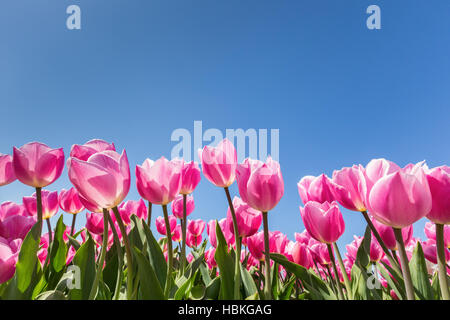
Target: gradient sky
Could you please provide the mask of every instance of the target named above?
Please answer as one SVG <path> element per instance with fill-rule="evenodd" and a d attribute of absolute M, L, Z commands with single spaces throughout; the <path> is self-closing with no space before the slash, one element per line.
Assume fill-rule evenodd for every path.
<path fill-rule="evenodd" d="M 401 165 L 426 160 L 430 167 L 447 164 L 450 156 L 450 1 L 312 0 L 305 1 L 295 0 L 182 0 L 95 0 L 5 0 L 0 3 L 0 153 L 12 153 L 12 147 L 39 140 L 53 147 L 63 147 L 67 158 L 71 144 L 82 144 L 93 137 L 115 142 L 118 150 L 126 149 L 132 170 L 146 158 L 170 157 L 174 143 L 169 140 L 174 129 L 183 128 L 193 131 L 194 120 L 202 120 L 204 129 L 280 129 L 280 160 L 285 183 L 285 196 L 269 216 L 270 229 L 283 231 L 291 239 L 304 229 L 298 208 L 301 203 L 296 184 L 305 175 L 332 174 L 332 170 L 358 163 L 365 165 L 373 158 L 385 157 Z M 225 193 L 203 178 L 195 193 L 196 209 L 190 218 L 219 219 L 225 216 L 227 207 Z M 351 241 L 354 234 L 363 235 L 365 224 L 360 214 L 343 210 L 347 230 L 338 243 L 342 246 Z M 17 202 L 34 192 L 31 188 L 16 182 L 0 189 L 0 201 L 12 200 Z M 66 8 L 72 4 L 80 5 L 82 12 L 82 30 L 66 29 Z M 366 9 L 371 3 L 381 6 L 382 30 L 368 30 Z M 70 187 L 66 169 L 59 180 L 47 188 L 53 190 Z M 415 236 L 424 237 L 422 220 L 415 224 Z M 128 199 L 138 199 L 134 176 Z M 156 207 L 153 215 L 162 215 L 161 209 Z M 84 217 L 78 219 L 78 228 L 84 224 Z M 71 216 L 65 215 L 65 224 L 70 224 Z M 231 194 L 238 195 L 235 184 Z"/>

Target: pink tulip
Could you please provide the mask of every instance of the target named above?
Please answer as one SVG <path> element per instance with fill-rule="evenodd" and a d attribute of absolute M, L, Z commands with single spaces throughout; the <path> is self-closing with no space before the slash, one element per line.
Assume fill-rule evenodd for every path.
<path fill-rule="evenodd" d="M 84 207 L 81 202 L 77 192 L 75 188 L 72 188 L 68 190 L 63 189 L 60 191 L 58 199 L 59 205 L 62 210 L 67 213 L 74 214 L 76 214 L 80 212 L 84 209 Z"/>
<path fill-rule="evenodd" d="M 132 215 L 136 215 L 139 219 L 146 220 L 148 215 L 148 211 L 144 201 L 141 199 L 137 201 L 131 200 L 124 202 L 118 207 L 120 215 L 125 225 L 127 225 L 131 223 L 131 217 Z"/>
<path fill-rule="evenodd" d="M 29 231 L 33 226 L 36 222 L 35 218 L 23 216 L 16 215 L 18 216 L 11 216 L 3 220 L 0 220 L 0 236 L 8 240 L 8 241 L 12 241 L 16 239 L 21 239 L 23 240 Z"/>
<path fill-rule="evenodd" d="M 194 260 L 194 257 L 192 253 L 189 253 L 186 258 L 189 264 L 190 263 Z"/>
<path fill-rule="evenodd" d="M 89 157 L 96 153 L 104 151 L 116 151 L 115 147 L 113 143 L 109 143 L 103 140 L 99 139 L 95 139 L 89 141 L 83 145 L 73 145 L 70 152 L 70 158 L 76 158 L 83 161 L 88 161 Z"/>
<path fill-rule="evenodd" d="M 149 159 L 145 160 L 142 166 L 136 165 L 136 182 L 138 191 L 141 197 L 149 201 L 154 204 L 166 205 L 175 199 L 179 192 L 182 184 L 182 174 L 181 176 L 182 168 L 180 162 L 174 160 L 170 161 L 163 157 L 162 157 L 155 162 Z"/>
<path fill-rule="evenodd" d="M 188 232 L 192 234 L 194 236 L 200 236 L 203 232 L 205 228 L 205 223 L 203 220 L 199 219 L 195 220 L 189 220 L 187 224 L 187 228 Z"/>
<path fill-rule="evenodd" d="M 256 210 L 263 212 L 267 212 L 273 209 L 278 204 L 284 193 L 284 183 L 279 163 L 268 156 L 266 163 L 261 161 L 248 159 L 244 160 L 243 164 L 238 165 L 236 172 L 238 184 L 239 193 L 243 201 L 247 203 L 251 207 Z"/>
<path fill-rule="evenodd" d="M 436 226 L 434 223 L 428 222 L 425 224 L 425 228 L 424 231 L 428 239 L 432 240 L 436 243 Z M 450 225 L 444 225 L 444 245 L 446 248 L 450 248 Z"/>
<path fill-rule="evenodd" d="M 156 218 L 156 226 L 157 230 L 160 234 L 165 236 L 166 234 L 166 226 L 165 222 L 164 217 L 160 216 Z M 175 216 L 171 215 L 168 216 L 169 220 L 169 224 L 171 232 L 172 235 L 174 231 L 177 224 L 177 220 Z"/>
<path fill-rule="evenodd" d="M 199 150 L 199 157 L 201 160 L 202 171 L 205 176 L 210 182 L 219 187 L 228 187 L 235 181 L 235 177 L 237 164 L 237 155 L 236 150 L 233 145 L 228 139 L 224 139 L 215 147 L 205 146 L 203 150 Z"/>
<path fill-rule="evenodd" d="M 307 229 L 309 234 L 317 240 L 321 242 L 330 244 L 336 242 L 344 232 L 345 226 L 341 211 L 338 206 L 336 200 L 331 203 L 325 202 L 321 204 L 314 201 L 308 201 L 304 208 L 300 207 L 301 216 L 306 229 Z"/>
<path fill-rule="evenodd" d="M 181 225 L 176 225 L 176 226 L 173 233 L 172 238 L 173 241 L 177 242 L 181 242 L 182 238 Z"/>
<path fill-rule="evenodd" d="M 400 169 L 379 179 L 373 186 L 368 197 L 372 215 L 381 222 L 389 226 L 396 228 L 403 228 L 408 226 L 419 220 L 425 216 L 430 212 L 432 204 L 430 189 L 423 168 L 418 164 L 412 169 Z"/>
<path fill-rule="evenodd" d="M 261 212 L 256 210 L 252 208 L 238 197 L 234 197 L 233 202 L 233 206 L 235 211 L 238 228 L 239 235 L 242 237 L 247 237 L 251 236 L 257 232 L 260 227 L 262 223 L 262 216 Z M 228 208 L 227 215 L 227 224 L 229 228 L 230 233 L 234 232 L 232 216 L 231 213 L 230 208 Z"/>
<path fill-rule="evenodd" d="M 15 272 L 15 268 L 18 257 L 19 251 L 15 251 L 11 248 L 9 243 L 6 239 L 0 238 L 0 284 L 5 282 L 12 278 Z"/>
<path fill-rule="evenodd" d="M 259 261 L 264 261 L 264 253 L 263 255 L 264 247 L 264 233 L 265 232 L 261 231 L 252 236 L 247 238 L 247 245 L 249 250 L 251 254 L 254 258 L 255 259 Z"/>
<path fill-rule="evenodd" d="M 58 195 L 57 191 L 51 192 L 47 190 L 42 190 L 41 194 L 42 198 L 42 219 L 48 219 L 54 216 L 59 210 Z M 33 217 L 37 216 L 37 204 L 36 193 L 33 193 L 33 195 L 29 197 L 23 197 L 23 203 L 26 209 L 29 213 Z"/>
<path fill-rule="evenodd" d="M 260 261 L 264 261 L 264 253 L 263 255 L 264 247 L 264 233 L 265 232 L 261 231 L 247 238 L 247 242 L 248 248 L 250 252 L 255 259 Z M 288 242 L 287 237 L 279 231 L 271 232 L 269 230 L 269 252 L 274 253 L 284 254 L 286 246 Z"/>
<path fill-rule="evenodd" d="M 295 238 L 295 241 L 298 242 L 308 245 L 309 241 L 311 238 L 310 234 L 306 231 L 308 230 L 305 230 L 301 233 L 296 233 L 294 234 Z"/>
<path fill-rule="evenodd" d="M 214 256 L 215 256 L 216 247 L 212 247 L 205 251 L 204 257 L 205 255 L 205 260 L 210 270 L 211 268 L 217 267 L 217 263 Z"/>
<path fill-rule="evenodd" d="M 437 264 L 437 255 L 436 242 L 432 240 L 427 240 L 429 241 L 422 242 L 422 245 L 425 258 L 429 261 L 434 264 Z M 448 248 L 444 248 L 444 252 L 447 263 L 448 262 L 450 261 L 450 251 Z"/>
<path fill-rule="evenodd" d="M 18 180 L 25 184 L 36 188 L 40 187 L 41 188 L 49 185 L 59 178 L 64 167 L 64 153 L 62 148 L 58 149 L 53 149 L 44 144 L 37 142 L 31 142 L 19 148 L 13 147 L 13 166 L 15 174 Z"/>
<path fill-rule="evenodd" d="M 191 248 L 194 248 L 199 246 L 202 242 L 202 235 L 197 235 L 193 234 L 188 231 L 187 233 L 186 240 L 186 245 Z"/>
<path fill-rule="evenodd" d="M 125 149 L 120 156 L 116 151 L 104 151 L 93 154 L 87 161 L 80 160 L 76 158 L 69 158 L 68 165 L 69 179 L 82 197 L 95 206 L 105 209 L 110 209 L 119 205 L 128 194 L 130 187 L 130 171 L 127 157 Z"/>
<path fill-rule="evenodd" d="M 180 191 L 180 195 L 181 194 L 187 195 L 192 193 L 197 186 L 201 179 L 199 164 L 193 161 L 186 163 L 183 160 L 182 173 L 181 171 L 182 179 L 182 183 Z"/>
<path fill-rule="evenodd" d="M 13 160 L 12 156 L 3 154 L 0 153 L 0 186 L 3 186 L 11 183 L 16 180 L 16 176 L 14 172 L 13 165 Z"/>
<path fill-rule="evenodd" d="M 441 166 L 428 171 L 426 177 L 427 175 L 428 186 L 429 184 L 432 200 L 432 207 L 430 211 L 426 217 L 435 223 L 446 225 L 445 224 L 449 225 L 450 223 L 450 167 L 446 166 Z"/>
<path fill-rule="evenodd" d="M 327 245 L 319 242 L 314 244 L 310 246 L 310 249 L 313 259 L 314 260 L 321 265 L 327 265 L 331 264 L 331 260 L 329 254 Z M 334 249 L 332 249 L 333 251 L 334 253 Z"/>
<path fill-rule="evenodd" d="M 102 213 L 98 213 L 92 212 L 94 213 L 86 213 L 86 229 L 92 234 L 102 235 L 104 228 L 103 215 Z"/>
<path fill-rule="evenodd" d="M 320 203 L 327 202 L 331 202 L 335 200 L 335 197 L 333 191 L 333 184 L 329 178 L 325 174 L 321 174 L 321 175 L 317 177 L 311 176 L 306 176 L 301 179 L 297 184 L 298 190 L 300 197 L 304 204 L 310 201 L 315 201 Z"/>
<path fill-rule="evenodd" d="M 390 227 L 379 222 L 375 219 L 372 218 L 371 220 L 379 234 L 386 246 L 389 250 L 398 250 L 394 233 L 391 227 Z M 404 228 L 402 228 L 402 235 L 405 246 L 406 245 L 410 243 L 413 235 L 413 225 Z"/>
<path fill-rule="evenodd" d="M 332 183 L 332 188 L 336 201 L 340 203 L 344 207 L 350 210 L 355 211 L 365 211 L 367 210 L 364 204 L 364 194 L 362 188 L 361 177 L 360 170 L 361 170 L 360 166 L 353 165 L 355 166 L 342 168 L 341 170 L 333 172 Z"/>
<path fill-rule="evenodd" d="M 178 195 L 174 200 L 171 205 L 172 209 L 172 212 L 177 218 L 182 219 L 183 217 L 183 197 L 182 195 Z M 192 195 L 190 195 L 186 197 L 186 216 L 188 216 L 192 213 L 195 208 L 195 206 L 194 199 Z"/>
<path fill-rule="evenodd" d="M 309 248 L 304 244 L 297 242 L 295 242 L 291 250 L 291 253 L 293 261 L 294 262 L 308 269 L 312 267 L 313 266 L 312 257 Z"/>
<path fill-rule="evenodd" d="M 0 205 L 0 221 L 12 216 L 30 216 L 30 215 L 23 204 L 17 204 L 13 202 L 8 201 L 1 204 Z"/>
<path fill-rule="evenodd" d="M 84 207 L 86 209 L 89 211 L 97 213 L 101 213 L 103 212 L 103 208 L 100 207 L 96 204 L 94 204 L 90 202 L 82 196 L 79 193 L 78 195 L 79 199 L 81 203 Z"/>

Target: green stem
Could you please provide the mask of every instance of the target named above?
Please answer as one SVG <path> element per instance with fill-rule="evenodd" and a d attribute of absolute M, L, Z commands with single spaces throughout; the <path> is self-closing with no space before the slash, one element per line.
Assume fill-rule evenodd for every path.
<path fill-rule="evenodd" d="M 398 249 L 400 258 L 402 273 L 405 285 L 405 289 L 408 300 L 415 300 L 414 288 L 413 288 L 410 271 L 409 264 L 405 248 L 401 229 L 393 228 L 396 239 Z"/>
<path fill-rule="evenodd" d="M 235 212 L 234 208 L 229 191 L 228 187 L 224 187 L 227 198 L 230 210 L 232 216 L 234 232 L 235 237 L 236 253 L 235 265 L 234 286 L 234 299 L 239 301 L 240 297 L 240 257 L 241 245 L 239 239 L 239 235 L 237 221 Z"/>
<path fill-rule="evenodd" d="M 73 236 L 75 229 L 75 225 L 77 214 L 73 214 L 73 217 L 71 227 L 71 231 L 70 235 Z"/>
<path fill-rule="evenodd" d="M 335 252 L 336 252 L 337 259 L 340 267 L 341 272 L 343 276 L 345 286 L 347 294 L 349 300 L 353 300 L 352 292 L 349 278 L 344 265 L 339 249 L 336 243 L 333 243 L 333 247 Z"/>
<path fill-rule="evenodd" d="M 37 187 L 36 190 L 37 211 L 37 221 L 40 222 L 42 222 L 42 193 L 41 194 L 42 189 L 39 187 Z M 42 232 L 42 223 L 41 224 L 41 226 L 39 234 L 40 236 Z"/>
<path fill-rule="evenodd" d="M 105 260 L 108 243 L 108 220 L 107 216 L 109 215 L 108 210 L 104 209 L 103 212 L 103 228 L 104 226 L 103 234 L 103 238 L 101 251 L 98 263 L 97 269 L 92 288 L 91 289 L 89 297 L 89 300 L 94 300 L 97 293 L 98 287 L 99 282 L 102 274 L 104 262 Z"/>
<path fill-rule="evenodd" d="M 151 222 L 152 210 L 152 204 L 149 200 L 148 203 L 148 213 L 147 224 L 150 229 Z"/>
<path fill-rule="evenodd" d="M 51 246 L 51 245 L 53 241 L 53 234 L 51 225 L 50 220 L 50 218 L 47 218 L 46 220 L 45 218 L 47 225 L 49 238 L 49 242 L 48 247 L 50 250 Z"/>
<path fill-rule="evenodd" d="M 446 268 L 446 262 L 444 240 L 444 225 L 440 224 L 436 224 L 436 244 L 437 252 L 438 272 L 439 282 L 443 301 L 444 300 L 450 300 L 449 286 L 448 284 Z"/>
<path fill-rule="evenodd" d="M 373 234 L 382 248 L 391 265 L 391 266 L 396 272 L 400 274 L 401 270 L 399 265 L 397 261 L 393 258 L 389 250 L 385 244 L 378 231 L 374 225 L 373 224 L 369 216 L 368 215 L 367 211 L 363 211 L 361 212 Z"/>
<path fill-rule="evenodd" d="M 269 234 L 268 221 L 267 212 L 262 212 L 263 218 L 264 241 L 265 267 L 265 284 L 264 291 L 265 299 L 267 300 L 271 300 L 272 298 L 271 282 L 270 261 L 270 257 Z"/>
<path fill-rule="evenodd" d="M 117 300 L 119 299 L 120 291 L 121 286 L 123 277 L 123 259 L 122 248 L 120 240 L 116 229 L 113 221 L 110 215 L 108 214 L 107 216 L 109 224 L 111 228 L 115 245 L 117 251 L 118 261 L 118 271 L 113 300 Z"/>
<path fill-rule="evenodd" d="M 336 265 L 334 256 L 331 245 L 327 243 L 328 252 L 331 260 L 335 277 L 334 278 L 336 282 L 338 290 L 338 295 L 340 300 L 345 300 L 343 290 L 340 282 L 339 275 Z"/>
<path fill-rule="evenodd" d="M 120 231 L 122 235 L 122 240 L 123 238 L 126 253 L 127 265 L 127 299 L 130 300 L 132 299 L 133 290 L 132 285 L 133 287 L 133 264 L 131 248 L 124 224 L 122 220 L 119 212 L 116 206 L 112 209 L 113 210 L 116 220 L 119 226 Z"/>
<path fill-rule="evenodd" d="M 162 207 L 164 215 L 166 231 L 167 240 L 168 252 L 168 259 L 167 274 L 165 288 L 164 292 L 166 297 L 168 297 L 170 292 L 171 280 L 172 271 L 173 265 L 173 254 L 172 241 L 170 225 L 167 209 L 167 205 L 162 205 Z"/>
<path fill-rule="evenodd" d="M 182 226 L 182 237 L 181 258 L 181 269 L 183 273 L 184 273 L 186 265 L 186 236 L 187 222 L 186 224 L 187 218 L 187 195 L 183 194 L 183 218 L 181 222 Z"/>

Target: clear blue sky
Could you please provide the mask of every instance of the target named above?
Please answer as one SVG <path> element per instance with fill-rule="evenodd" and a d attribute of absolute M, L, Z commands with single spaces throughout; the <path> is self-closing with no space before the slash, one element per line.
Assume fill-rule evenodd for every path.
<path fill-rule="evenodd" d="M 359 163 L 365 164 L 372 158 L 385 157 L 401 165 L 426 159 L 430 167 L 449 163 L 450 153 L 450 0 L 414 1 L 350 0 L 346 1 L 254 0 L 176 0 L 95 0 L 4 0 L 0 5 L 0 153 L 12 153 L 12 147 L 36 140 L 54 147 L 63 147 L 67 157 L 72 143 L 81 144 L 95 137 L 114 142 L 119 150 L 126 148 L 132 170 L 146 158 L 169 157 L 174 143 L 170 141 L 171 132 L 179 127 L 193 130 L 194 120 L 202 120 L 204 128 L 218 128 L 224 132 L 228 128 L 278 128 L 280 132 L 280 160 L 285 182 L 285 196 L 269 217 L 270 229 L 284 231 L 292 240 L 294 233 L 304 230 L 298 208 L 301 203 L 296 184 L 303 175 L 331 174 L 333 170 Z M 208 220 L 225 217 L 227 207 L 224 192 L 203 179 L 195 192 L 196 208 L 191 217 Z M 339 245 L 351 242 L 353 234 L 363 235 L 364 223 L 360 214 L 343 210 L 347 229 Z M 21 197 L 33 193 L 32 189 L 17 182 L 0 189 L 0 201 L 20 201 Z M 366 9 L 371 3 L 381 6 L 382 29 L 373 31 L 366 29 Z M 82 29 L 70 31 L 66 27 L 66 8 L 72 4 L 80 5 L 82 12 Z M 49 190 L 70 187 L 66 169 L 62 176 Z M 138 199 L 133 173 L 132 187 L 128 199 Z M 422 221 L 415 225 L 417 236 L 424 237 Z M 154 209 L 155 215 L 162 214 L 160 207 Z M 70 223 L 70 216 L 65 216 L 66 225 Z M 231 192 L 238 194 L 235 185 Z"/>

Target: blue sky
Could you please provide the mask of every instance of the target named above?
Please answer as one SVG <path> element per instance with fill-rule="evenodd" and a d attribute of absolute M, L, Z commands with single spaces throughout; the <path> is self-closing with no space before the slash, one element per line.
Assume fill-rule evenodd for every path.
<path fill-rule="evenodd" d="M 146 158 L 169 157 L 175 143 L 170 141 L 171 132 L 179 127 L 193 131 L 194 120 L 201 120 L 205 128 L 280 129 L 280 160 L 285 182 L 285 196 L 269 217 L 270 229 L 283 231 L 291 238 L 304 229 L 298 207 L 301 203 L 296 184 L 303 175 L 332 174 L 332 170 L 358 163 L 365 165 L 372 158 L 384 157 L 402 165 L 427 159 L 429 166 L 448 165 L 450 133 L 450 2 L 446 0 L 414 1 L 349 0 L 345 1 L 193 0 L 187 1 L 145 0 L 45 0 L 7 0 L 0 5 L 0 153 L 12 153 L 12 146 L 20 146 L 30 141 L 41 141 L 52 147 L 63 147 L 67 157 L 72 144 L 81 144 L 95 137 L 114 142 L 119 150 L 126 148 L 132 170 Z M 197 207 L 190 218 L 219 219 L 225 216 L 227 206 L 224 192 L 203 178 L 194 195 Z M 353 234 L 363 235 L 365 224 L 360 214 L 343 210 L 347 230 L 339 241 L 340 245 L 351 242 Z M 17 201 L 34 191 L 16 182 L 0 189 L 0 201 Z M 66 29 L 66 7 L 78 4 L 82 12 L 82 30 Z M 380 5 L 382 30 L 368 30 L 366 8 L 372 4 Z M 70 186 L 65 169 L 61 178 L 47 189 L 54 190 Z M 134 176 L 128 199 L 138 199 Z M 417 236 L 423 237 L 423 220 L 415 225 Z M 154 208 L 155 215 L 163 214 L 160 208 Z M 71 217 L 65 215 L 65 222 L 69 225 Z M 81 226 L 85 220 L 80 218 L 77 225 Z M 231 194 L 238 194 L 235 185 Z"/>

